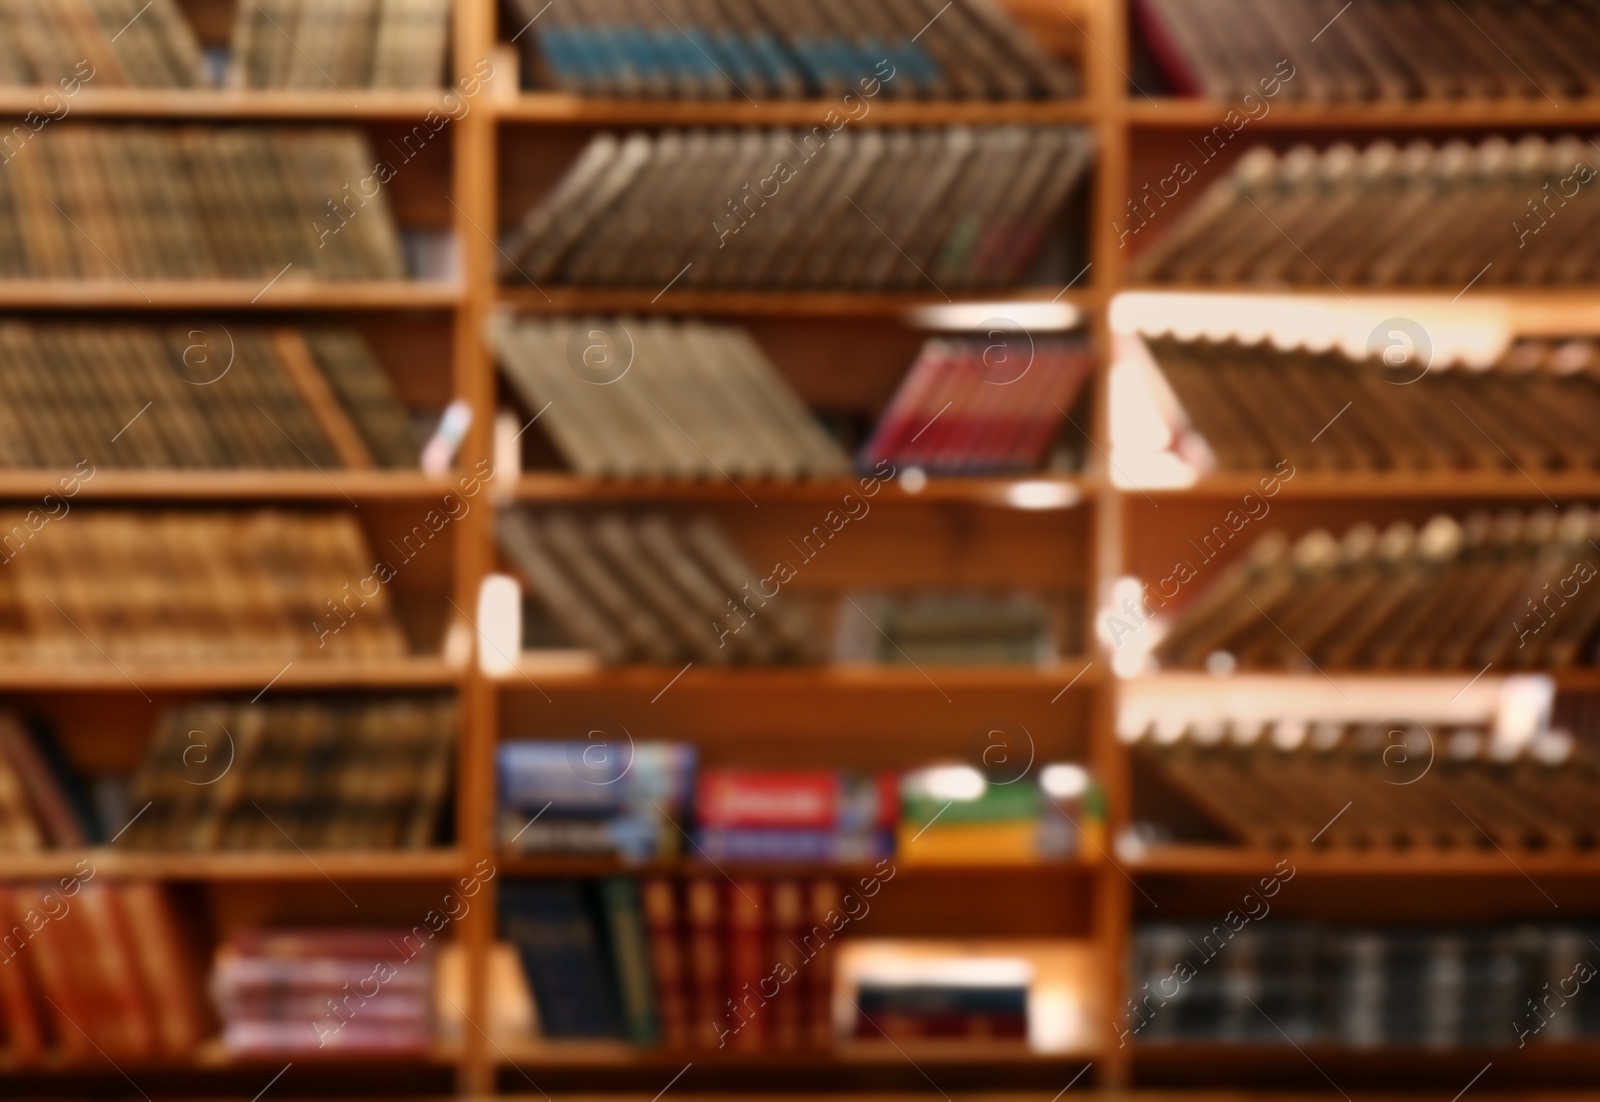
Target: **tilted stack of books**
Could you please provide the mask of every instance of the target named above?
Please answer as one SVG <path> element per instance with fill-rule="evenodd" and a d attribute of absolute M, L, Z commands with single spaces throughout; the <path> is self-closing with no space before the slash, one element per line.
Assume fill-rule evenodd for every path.
<path fill-rule="evenodd" d="M 1540 98 L 1542 91 L 1565 99 L 1600 94 L 1600 79 L 1592 60 L 1600 54 L 1600 12 L 1582 0 L 1561 0 L 1537 5 L 1503 4 L 1488 0 L 1410 0 L 1352 9 L 1338 0 L 1137 0 L 1132 6 L 1140 29 L 1169 88 L 1177 94 L 1233 101 L 1259 91 L 1256 83 L 1284 59 L 1292 59 L 1295 77 L 1282 85 L 1290 98 L 1324 102 L 1357 101 L 1482 101 Z"/>
<path fill-rule="evenodd" d="M 1380 533 L 1370 525 L 1356 525 L 1339 540 L 1319 528 L 1291 544 L 1274 532 L 1256 541 L 1244 562 L 1235 565 L 1186 606 L 1154 652 L 1164 668 L 1261 669 L 1434 669 L 1479 671 L 1492 661 L 1498 668 L 1553 669 L 1592 665 L 1599 659 L 1600 585 L 1591 586 L 1600 526 L 1589 511 L 1573 506 L 1562 513 L 1472 514 L 1462 522 L 1440 515 L 1419 529 L 1400 521 Z M 1201 540 L 1213 558 L 1227 542 L 1230 531 L 1220 523 Z M 1165 601 L 1151 594 L 1152 611 Z"/>
<path fill-rule="evenodd" d="M 1524 341 L 1513 346 L 1491 370 L 1410 362 L 1388 366 L 1376 355 L 1360 361 L 1335 351 L 1278 348 L 1272 344 L 1148 337 L 1144 341 L 1187 419 L 1180 432 L 1197 432 L 1218 469 L 1262 473 L 1286 461 L 1298 470 L 1339 472 L 1582 471 L 1600 468 L 1600 448 L 1590 428 L 1600 420 L 1600 357 L 1590 342 Z"/>
<path fill-rule="evenodd" d="M 1249 151 L 1226 177 L 1213 183 L 1134 263 L 1134 278 L 1147 282 L 1309 286 L 1425 286 L 1441 288 L 1539 286 L 1591 283 L 1600 278 L 1600 254 L 1593 245 L 1600 222 L 1600 189 L 1587 186 L 1596 176 L 1594 148 L 1583 138 L 1525 136 L 1514 144 L 1496 136 L 1473 145 L 1457 140 L 1436 147 L 1418 139 L 1402 149 L 1384 140 L 1359 150 L 1343 143 L 1321 151 L 1302 145 L 1280 154 L 1261 146 Z M 1130 227 L 1157 226 L 1166 199 L 1148 196 L 1129 202 Z"/>
<path fill-rule="evenodd" d="M 1026 278 L 1089 165 L 1092 139 L 1080 128 L 1010 126 L 978 129 L 838 130 L 820 126 L 813 131 L 694 131 L 595 137 L 544 200 L 528 214 L 504 245 L 503 279 L 593 287 L 708 289 L 921 291 L 1011 287 Z"/>
<path fill-rule="evenodd" d="M 1078 92 L 1077 73 L 1047 56 L 1021 28 L 991 0 L 962 0 L 942 6 L 929 0 L 890 0 L 865 6 L 834 0 L 671 0 L 665 2 L 578 0 L 553 10 L 535 0 L 519 0 L 523 20 L 532 25 L 524 44 L 529 73 L 542 83 L 589 95 L 629 98 L 750 98 L 754 101 L 808 96 L 841 97 L 866 78 L 892 95 L 929 99 L 1064 97 Z"/>
<path fill-rule="evenodd" d="M 13 0 L 0 8 L 0 85 L 29 85 L 74 92 L 86 81 L 97 87 L 189 87 L 201 82 L 201 49 L 176 0 Z M 51 113 L 60 110 L 58 99 L 40 104 Z"/>

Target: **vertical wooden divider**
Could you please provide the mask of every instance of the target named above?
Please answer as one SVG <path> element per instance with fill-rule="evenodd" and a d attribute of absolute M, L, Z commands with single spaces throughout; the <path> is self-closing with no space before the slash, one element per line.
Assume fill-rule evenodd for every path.
<path fill-rule="evenodd" d="M 485 325 L 494 305 L 495 216 L 495 90 L 491 84 L 466 97 L 457 82 L 456 94 L 471 106 L 454 124 L 452 191 L 462 293 L 455 321 L 455 395 L 470 402 L 475 416 L 461 451 L 459 466 L 464 472 L 493 457 L 494 366 L 485 342 Z M 472 658 L 459 680 L 462 733 L 459 762 L 457 834 L 464 872 L 470 875 L 485 858 L 492 864 L 493 762 L 497 702 L 493 685 L 482 675 L 477 658 L 477 594 L 489 567 L 492 544 L 492 499 L 500 487 L 491 479 L 457 530 L 456 621 L 465 619 L 473 640 Z M 493 1091 L 495 1062 L 486 1032 L 490 1027 L 487 992 L 489 953 L 495 934 L 496 880 L 489 880 L 472 900 L 457 937 L 464 943 L 467 1006 L 458 1067 L 458 1090 L 467 1095 Z M 457 81 L 474 74 L 474 65 L 494 55 L 495 0 L 455 0 L 453 70 Z M 515 74 L 496 73 L 496 80 L 515 80 Z"/>

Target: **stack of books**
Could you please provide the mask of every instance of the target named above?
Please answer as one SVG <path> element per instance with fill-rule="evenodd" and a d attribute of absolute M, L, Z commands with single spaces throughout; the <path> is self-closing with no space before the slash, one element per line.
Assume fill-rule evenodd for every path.
<path fill-rule="evenodd" d="M 103 840 L 104 835 L 94 806 L 57 745 L 42 725 L 29 723 L 11 711 L 0 712 L 0 852 L 35 852 L 46 849 L 78 849 Z"/>
<path fill-rule="evenodd" d="M 850 460 L 819 426 L 800 398 L 744 328 L 699 322 L 628 318 L 609 320 L 592 319 L 500 320 L 491 333 L 505 375 L 566 462 L 578 473 L 594 477 L 655 478 L 818 478 L 848 474 Z"/>
<path fill-rule="evenodd" d="M 1362 361 L 1336 352 L 1278 348 L 1269 342 L 1186 340 L 1170 337 L 1145 337 L 1149 351 L 1180 404 L 1187 424 L 1176 426 L 1180 433 L 1197 433 L 1212 464 L 1226 471 L 1265 472 L 1286 462 L 1295 469 L 1349 472 L 1578 471 L 1600 468 L 1600 448 L 1589 429 L 1600 416 L 1600 374 L 1595 373 L 1596 351 L 1588 341 L 1516 343 L 1491 370 L 1411 363 L 1391 366 L 1375 356 Z"/>
<path fill-rule="evenodd" d="M 936 338 L 926 343 L 860 453 L 859 466 L 866 471 L 887 460 L 897 468 L 916 467 L 945 476 L 1020 473 L 1037 470 L 1051 453 L 1093 370 L 1093 355 L 1081 340 L 1034 338 L 1020 331 L 992 334 L 990 338 Z M 1083 463 L 1081 433 L 1074 433 L 1072 442 L 1061 449 L 1059 466 L 1075 470 Z"/>
<path fill-rule="evenodd" d="M 893 832 L 898 813 L 897 778 L 893 773 L 867 777 L 840 770 L 756 770 L 721 768 L 704 770 L 698 780 L 695 805 L 697 853 L 715 861 L 865 862 L 888 856 L 893 851 Z"/>
<path fill-rule="evenodd" d="M 96 326 L 0 321 L 0 467 L 70 467 L 81 460 L 114 468 L 245 468 L 416 467 L 420 451 L 411 418 L 363 338 L 353 330 L 231 328 L 213 336 L 201 330 L 134 324 Z"/>
<path fill-rule="evenodd" d="M 0 86 L 38 86 L 72 92 L 90 82 L 95 87 L 189 87 L 200 83 L 202 72 L 201 49 L 176 0 L 13 0 L 0 8 Z M 59 100 L 41 103 L 41 108 L 52 112 L 60 110 Z"/>
<path fill-rule="evenodd" d="M 187 954 L 192 935 L 180 927 L 178 913 L 160 885 L 142 882 L 105 883 L 85 859 L 73 874 L 51 884 L 0 884 L 0 1007 L 8 1059 L 21 1067 L 33 1066 L 52 1055 L 76 1066 L 99 1059 L 114 1061 L 189 1057 L 201 1039 L 207 1025 L 197 965 Z"/>
<path fill-rule="evenodd" d="M 429 926 L 412 929 L 249 929 L 236 933 L 218 948 L 209 986 L 223 1026 L 222 1040 L 230 1055 L 251 1056 L 337 1051 L 352 1052 L 419 1053 L 433 1044 L 434 944 Z"/>
<path fill-rule="evenodd" d="M 126 848 L 174 851 L 351 850 L 423 849 L 435 844 L 453 772 L 456 714 L 453 700 L 420 698 L 353 703 L 285 702 L 187 704 L 164 709 L 132 785 L 131 806 L 144 809 L 128 826 L 119 843 Z"/>
<path fill-rule="evenodd" d="M 406 278 L 406 262 L 386 191 L 379 188 L 369 198 L 349 191 L 374 175 L 375 155 L 365 134 L 354 130 L 186 127 L 166 128 L 62 122 L 43 130 L 9 157 L 0 178 L 0 279 L 94 279 L 110 281 L 235 279 L 266 284 L 279 276 L 288 280 L 396 280 Z"/>
<path fill-rule="evenodd" d="M 667 1047 L 787 1049 L 830 1046 L 835 931 L 844 927 L 839 884 L 831 880 L 691 879 L 687 881 L 617 877 L 599 881 L 509 881 L 500 892 L 502 934 L 517 944 L 534 993 L 542 1030 L 550 1038 L 611 1037 Z"/>
<path fill-rule="evenodd" d="M 497 753 L 500 794 L 499 830 L 502 848 L 515 853 L 607 855 L 634 861 L 669 858 L 677 854 L 682 836 L 678 823 L 684 818 L 694 784 L 695 750 L 689 744 L 633 741 L 594 731 L 589 741 L 511 741 L 500 744 Z"/>
<path fill-rule="evenodd" d="M 1593 943 L 1600 934 L 1594 927 L 1505 926 L 1428 929 L 1335 928 L 1275 917 L 1258 925 L 1149 923 L 1135 928 L 1129 966 L 1132 996 L 1116 1028 L 1125 1042 L 1217 1041 L 1277 1045 L 1321 1044 L 1364 1049 L 1513 1049 L 1600 1036 L 1600 1002 L 1582 988 L 1593 975 Z"/>
<path fill-rule="evenodd" d="M 839 662 L 960 666 L 991 665 L 1046 665 L 1063 655 L 1078 653 L 1077 597 L 1068 598 L 1063 609 L 1039 595 L 1019 592 L 938 591 L 907 594 L 860 592 L 840 600 L 836 624 L 834 656 Z"/>
<path fill-rule="evenodd" d="M 914 971 L 860 977 L 854 998 L 853 1037 L 860 1042 L 976 1040 L 1026 1040 L 1029 1033 L 1028 1001 L 1032 972 L 1025 961 L 955 959 L 943 961 L 921 961 Z"/>
<path fill-rule="evenodd" d="M 1042 767 L 1036 774 L 1022 777 L 990 776 L 970 766 L 942 765 L 907 772 L 901 783 L 901 806 L 896 849 L 896 858 L 910 864 L 1032 864 L 1076 856 L 1084 839 L 1098 849 L 1105 845 L 1107 819 L 1104 792 L 1082 767 L 1063 763 Z"/>
<path fill-rule="evenodd" d="M 803 661 L 814 656 L 816 645 L 804 608 L 780 593 L 783 580 L 775 571 L 764 577 L 749 565 L 714 524 L 703 518 L 681 523 L 656 514 L 637 518 L 613 514 L 589 520 L 569 513 L 508 510 L 498 517 L 497 534 L 500 547 L 571 642 L 595 652 L 604 663 L 701 661 L 717 665 Z"/>
<path fill-rule="evenodd" d="M 1518 749 L 1495 745 L 1487 730 L 1467 725 L 1326 722 L 1284 719 L 1264 738 L 1260 724 L 1237 729 L 1234 740 L 1203 739 L 1196 733 L 1170 742 L 1144 736 L 1134 749 L 1139 770 L 1167 796 L 1161 801 L 1167 818 L 1197 814 L 1207 827 L 1234 843 L 1270 848 L 1299 847 L 1373 852 L 1481 849 L 1582 852 L 1600 844 L 1600 756 L 1561 738 L 1540 739 Z M 1386 796 L 1379 807 L 1369 796 L 1381 786 Z M 1355 799 L 1365 810 L 1337 814 Z"/>
<path fill-rule="evenodd" d="M 395 576 L 393 563 L 375 558 L 359 525 L 349 515 L 331 513 L 98 510 L 55 520 L 42 508 L 0 515 L 0 655 L 11 662 L 223 662 L 233 660 L 341 660 L 399 658 L 410 651 L 383 584 Z M 409 535 L 405 537 L 413 558 L 428 545 Z M 116 576 L 105 572 L 109 561 L 120 564 Z"/>
<path fill-rule="evenodd" d="M 917 130 L 841 129 L 809 131 L 694 131 L 595 137 L 564 176 L 505 243 L 502 277 L 542 284 L 684 290 L 705 289 L 934 291 L 1007 288 L 1024 279 L 1056 231 L 1062 212 L 1088 168 L 1093 141 L 1082 128 L 1016 126 Z"/>
<path fill-rule="evenodd" d="M 246 88 L 284 88 L 335 92 L 349 88 L 398 89 L 434 89 L 442 84 L 450 28 L 451 0 L 248 0 L 238 5 L 233 32 L 233 84 Z"/>
<path fill-rule="evenodd" d="M 1600 256 L 1590 244 L 1600 213 L 1600 192 L 1586 185 L 1594 179 L 1593 148 L 1582 138 L 1525 136 L 1514 144 L 1495 136 L 1473 146 L 1458 140 L 1437 147 L 1418 140 L 1401 149 L 1384 140 L 1359 151 L 1343 143 L 1320 151 L 1301 145 L 1281 154 L 1262 146 L 1252 149 L 1167 227 L 1160 213 L 1167 200 L 1148 193 L 1130 201 L 1119 226 L 1133 234 L 1154 226 L 1162 236 L 1134 262 L 1134 278 L 1154 283 L 1330 286 L 1424 286 L 1451 289 L 1592 283 L 1600 278 Z"/>
<path fill-rule="evenodd" d="M 1078 93 L 1077 74 L 1040 51 L 1031 38 L 991 0 L 962 0 L 942 6 L 925 0 L 902 0 L 857 7 L 826 0 L 764 0 L 714 4 L 674 0 L 658 5 L 640 0 L 612 3 L 584 0 L 551 11 L 535 0 L 518 0 L 522 23 L 538 20 L 524 40 L 529 72 L 540 83 L 590 95 L 630 98 L 750 98 L 755 101 L 810 96 L 841 97 L 861 86 L 913 99 L 1062 97 Z"/>
<path fill-rule="evenodd" d="M 1535 6 L 1502 4 L 1487 0 L 1413 0 L 1352 10 L 1336 0 L 1286 0 L 1268 5 L 1245 0 L 1139 0 L 1132 6 L 1142 35 L 1168 87 L 1177 94 L 1235 101 L 1262 91 L 1261 78 L 1270 78 L 1283 58 L 1293 59 L 1293 79 L 1281 85 L 1291 98 L 1320 102 L 1539 99 L 1542 92 L 1564 99 L 1597 95 L 1600 90 L 1593 59 L 1600 46 L 1600 15 L 1583 0 L 1560 0 Z"/>
<path fill-rule="evenodd" d="M 1524 515 L 1474 513 L 1461 522 L 1438 515 L 1420 529 L 1399 521 L 1382 532 L 1362 523 L 1338 539 L 1318 528 L 1291 545 L 1279 532 L 1262 537 L 1240 561 L 1186 605 L 1154 652 L 1162 667 L 1263 670 L 1413 669 L 1480 670 L 1492 661 L 1497 668 L 1554 669 L 1593 665 L 1599 657 L 1600 585 L 1591 585 L 1600 523 L 1585 509 L 1571 506 L 1560 515 L 1548 510 Z M 1192 574 L 1220 553 L 1241 527 L 1220 521 L 1193 546 L 1197 558 L 1183 562 Z M 1147 605 L 1155 612 L 1164 601 L 1151 592 Z"/>

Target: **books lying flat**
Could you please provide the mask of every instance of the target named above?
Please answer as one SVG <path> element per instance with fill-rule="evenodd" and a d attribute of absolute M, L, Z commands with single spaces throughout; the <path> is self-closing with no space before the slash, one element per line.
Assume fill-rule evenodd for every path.
<path fill-rule="evenodd" d="M 508 380 L 567 462 L 580 474 L 596 477 L 743 478 L 795 478 L 836 476 L 848 473 L 850 463 L 748 333 L 739 328 L 691 321 L 579 318 L 496 322 L 491 335 Z"/>
<path fill-rule="evenodd" d="M 900 468 L 916 466 L 938 474 L 986 474 L 1027 472 L 1041 467 L 1060 433 L 1093 369 L 1092 353 L 1081 341 L 1035 338 L 1020 330 L 986 339 L 934 338 L 925 345 L 860 453 L 859 466 L 869 470 L 885 460 Z M 1080 462 L 1082 453 L 1068 453 Z"/>
<path fill-rule="evenodd" d="M 687 879 L 615 877 L 596 881 L 546 880 L 508 881 L 499 894 L 502 935 L 516 943 L 537 1002 L 540 1025 L 548 1038 L 611 1037 L 678 1050 L 689 1048 L 792 1049 L 832 1044 L 833 935 L 842 916 L 840 886 L 833 880 Z"/>
<path fill-rule="evenodd" d="M 523 41 L 530 71 L 541 83 L 588 95 L 633 98 L 751 98 L 842 97 L 866 77 L 893 97 L 950 99 L 1061 97 L 1078 93 L 1078 75 L 1040 50 L 1024 30 L 990 0 L 961 0 L 944 6 L 931 0 L 902 0 L 855 6 L 831 0 L 735 0 L 721 4 L 681 0 L 655 4 L 645 0 L 581 0 L 547 9 L 541 0 L 518 0 L 519 22 L 531 24 Z"/>
<path fill-rule="evenodd" d="M 48 88 L 57 98 L 39 103 L 40 112 L 60 112 L 61 94 L 83 87 L 191 87 L 201 82 L 201 50 L 176 0 L 11 0 L 0 6 L 0 86 L 26 85 Z"/>
<path fill-rule="evenodd" d="M 1193 1041 L 1378 1048 L 1483 1051 L 1554 1045 L 1600 1034 L 1600 1004 L 1581 989 L 1594 976 L 1592 939 L 1600 936 L 1593 926 L 1511 925 L 1392 929 L 1314 924 L 1262 912 L 1274 902 L 1250 895 L 1246 904 L 1260 921 L 1237 926 L 1243 912 L 1232 912 L 1233 922 L 1141 924 L 1134 929 L 1129 961 L 1130 999 L 1115 1027 L 1124 1043 Z"/>
<path fill-rule="evenodd" d="M 683 290 L 718 288 L 789 290 L 843 289 L 917 291 L 1009 287 L 1026 277 L 1047 242 L 1060 238 L 1061 214 L 1087 170 L 1092 142 L 1086 130 L 1066 127 L 1007 127 L 906 130 L 838 129 L 820 125 L 810 130 L 664 132 L 654 136 L 597 134 L 567 173 L 506 241 L 502 277 L 539 283 Z"/>
<path fill-rule="evenodd" d="M 634 861 L 671 858 L 679 852 L 682 835 L 678 824 L 685 816 L 693 781 L 696 757 L 695 747 L 682 743 L 605 741 L 600 731 L 590 731 L 585 741 L 502 741 L 496 754 L 500 787 L 499 834 L 502 847 L 511 852 L 615 856 Z"/>
<path fill-rule="evenodd" d="M 498 516 L 497 539 L 504 554 L 574 644 L 595 651 L 604 663 L 701 661 L 717 665 L 803 661 L 813 656 L 816 646 L 804 613 L 791 596 L 781 594 L 783 574 L 775 567 L 763 579 L 708 519 L 675 522 L 657 514 L 634 518 L 611 513 L 591 519 L 568 513 L 508 510 Z"/>
<path fill-rule="evenodd" d="M 1461 522 L 1440 515 L 1419 529 L 1399 521 L 1381 533 L 1362 523 L 1338 539 L 1319 528 L 1292 545 L 1276 532 L 1259 539 L 1243 560 L 1214 581 L 1184 609 L 1154 653 L 1162 666 L 1173 668 L 1310 669 L 1428 669 L 1481 671 L 1491 661 L 1499 668 L 1552 669 L 1595 664 L 1600 614 L 1600 586 L 1593 582 L 1599 557 L 1590 541 L 1600 536 L 1600 523 L 1583 507 L 1568 507 L 1559 517 L 1552 511 L 1491 516 L 1476 512 Z M 1219 553 L 1233 533 L 1226 517 L 1191 546 L 1190 575 Z"/>
<path fill-rule="evenodd" d="M 1281 59 L 1292 59 L 1296 76 L 1282 86 L 1293 97 L 1320 102 L 1433 100 L 1566 99 L 1600 94 L 1594 59 L 1600 52 L 1600 12 L 1584 0 L 1561 0 L 1537 5 L 1496 3 L 1492 0 L 1411 0 L 1350 8 L 1339 0 L 1137 0 L 1133 7 L 1141 33 L 1168 86 L 1178 94 L 1236 101 L 1253 92 Z"/>
<path fill-rule="evenodd" d="M 836 627 L 834 657 L 844 663 L 872 662 L 893 665 L 1024 665 L 1049 663 L 1061 653 L 1077 653 L 1075 618 L 1070 612 L 1059 618 L 1046 600 L 1037 594 L 971 591 L 929 592 L 902 594 L 863 592 L 841 600 Z M 1057 636 L 1070 648 L 1058 651 Z"/>
<path fill-rule="evenodd" d="M 248 0 L 237 7 L 233 35 L 233 82 L 237 87 L 301 89 L 334 93 L 346 88 L 433 89 L 443 84 L 451 7 L 449 0 Z"/>
<path fill-rule="evenodd" d="M 106 882 L 85 858 L 71 875 L 47 884 L 0 883 L 0 928 L 5 934 L 0 954 L 0 1026 L 4 1029 L 7 1059 L 25 1067 L 52 1060 L 75 1064 L 100 1059 L 185 1058 L 195 1050 L 206 1026 L 196 960 L 190 959 L 191 932 L 182 928 L 178 911 L 162 886 L 145 882 Z"/>
<path fill-rule="evenodd" d="M 1592 749 L 1574 748 L 1570 739 L 1548 738 L 1509 756 L 1492 746 L 1488 731 L 1478 727 L 1386 722 L 1353 723 L 1287 718 L 1272 724 L 1270 737 L 1258 722 L 1236 726 L 1233 739 L 1205 738 L 1194 728 L 1175 741 L 1143 736 L 1134 746 L 1136 766 L 1170 796 L 1161 807 L 1184 806 L 1232 842 L 1258 847 L 1374 851 L 1485 850 L 1591 850 L 1600 840 L 1600 760 Z M 1338 814 L 1354 798 L 1362 810 Z M 1369 798 L 1381 784 L 1385 799 L 1380 803 Z"/>
<path fill-rule="evenodd" d="M 326 1050 L 406 1053 L 427 1050 L 434 1038 L 433 1001 L 435 961 L 440 947 L 429 924 L 420 921 L 410 929 L 244 929 L 218 948 L 209 987 L 223 1025 L 222 1042 L 231 1055 L 312 1052 Z"/>
<path fill-rule="evenodd" d="M 363 338 L 353 331 L 276 329 L 254 327 L 166 328 L 145 324 L 68 325 L 0 321 L 0 468 L 69 468 L 83 460 L 93 468 L 322 469 L 334 467 L 416 467 L 420 451 L 409 416 Z"/>
<path fill-rule="evenodd" d="M 1301 145 L 1282 154 L 1260 147 L 1251 150 L 1177 218 L 1159 213 L 1166 200 L 1132 199 L 1126 212 L 1130 229 L 1149 226 L 1161 236 L 1134 263 L 1135 278 L 1160 283 L 1333 286 L 1425 286 L 1458 292 L 1467 287 L 1579 284 L 1600 280 L 1600 256 L 1592 246 L 1600 220 L 1600 188 L 1592 187 L 1594 149 L 1581 138 L 1546 139 L 1530 136 L 1512 143 L 1495 136 L 1473 146 L 1457 140 L 1436 147 L 1419 140 L 1399 148 L 1385 140 L 1361 150 L 1340 143 L 1321 152 Z"/>
<path fill-rule="evenodd" d="M 132 806 L 145 809 L 126 829 L 120 844 L 127 848 L 165 851 L 423 849 L 435 844 L 452 771 L 456 709 L 450 700 L 400 699 L 368 703 L 262 702 L 255 705 L 211 702 L 171 707 L 162 713 L 133 783 Z"/>
<path fill-rule="evenodd" d="M 1424 373 L 1420 364 L 1388 366 L 1378 357 L 1358 361 L 1335 351 L 1285 350 L 1264 341 L 1256 344 L 1146 337 L 1146 345 L 1189 420 L 1222 471 L 1265 472 L 1286 461 L 1298 470 L 1397 472 L 1584 470 L 1600 468 L 1600 445 L 1590 429 L 1600 418 L 1600 359 L 1591 343 L 1530 341 L 1515 345 L 1491 371 L 1435 364 Z"/>
<path fill-rule="evenodd" d="M 344 513 L 99 510 L 53 511 L 45 505 L 0 516 L 0 657 L 13 662 L 219 662 L 253 660 L 352 660 L 402 657 L 409 651 L 382 581 L 395 576 L 392 562 L 376 559 L 359 525 Z"/>
<path fill-rule="evenodd" d="M 375 156 L 365 135 L 354 130 L 184 126 L 172 128 L 63 122 L 43 128 L 9 158 L 0 177 L 0 279 L 94 279 L 112 281 L 234 279 L 267 282 L 274 280 L 397 280 L 407 276 L 399 235 L 382 188 L 366 199 L 350 191 L 374 180 Z"/>

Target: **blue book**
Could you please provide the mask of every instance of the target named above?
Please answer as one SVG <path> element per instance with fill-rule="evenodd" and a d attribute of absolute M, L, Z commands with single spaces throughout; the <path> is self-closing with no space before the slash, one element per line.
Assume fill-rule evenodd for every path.
<path fill-rule="evenodd" d="M 500 889 L 501 934 L 515 944 L 536 1001 L 542 1034 L 551 1038 L 620 1038 L 625 1035 L 616 984 L 598 913 L 578 882 L 558 880 L 508 880 Z"/>

